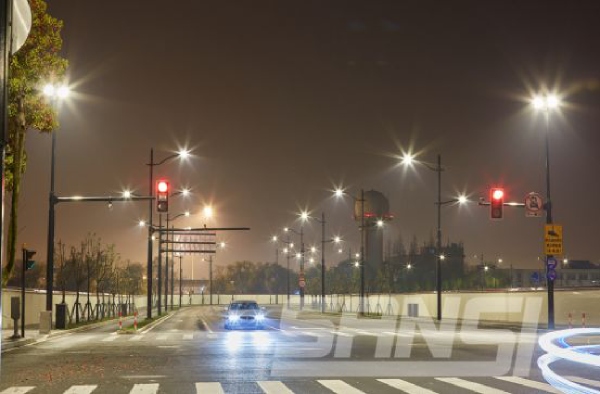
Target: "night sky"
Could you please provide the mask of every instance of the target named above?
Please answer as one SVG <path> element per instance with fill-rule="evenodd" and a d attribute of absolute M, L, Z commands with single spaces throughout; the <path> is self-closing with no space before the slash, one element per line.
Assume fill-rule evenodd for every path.
<path fill-rule="evenodd" d="M 316 217 L 325 211 L 328 236 L 341 235 L 346 241 L 343 248 L 359 249 L 358 229 L 352 218 L 352 198 L 335 202 L 329 190 L 341 184 L 357 196 L 361 189 L 382 191 L 389 199 L 394 221 L 386 224 L 386 239 L 426 242 L 436 235 L 436 173 L 420 165 L 409 171 L 397 165 L 401 151 L 419 152 L 418 160 L 433 162 L 442 154 L 444 201 L 464 191 L 474 201 L 487 196 L 490 186 L 504 186 L 510 201 L 522 202 L 527 192 L 545 193 L 545 126 L 542 115 L 533 111 L 529 100 L 535 92 L 549 91 L 561 94 L 564 106 L 550 116 L 551 183 L 555 222 L 563 225 L 566 257 L 600 262 L 597 224 L 600 220 L 600 52 L 598 48 L 600 4 L 596 1 L 493 1 L 452 2 L 392 1 L 145 1 L 48 0 L 50 14 L 64 21 L 64 55 L 69 61 L 69 84 L 76 93 L 61 107 L 56 156 L 56 190 L 58 195 L 118 195 L 125 187 L 145 196 L 148 192 L 148 164 L 151 147 L 157 162 L 182 146 L 193 150 L 194 157 L 185 163 L 171 162 L 155 168 L 155 175 L 168 177 L 174 187 L 191 186 L 195 194 L 187 200 L 171 198 L 171 212 L 200 211 L 205 203 L 212 203 L 216 214 L 209 222 L 199 216 L 177 219 L 178 226 L 250 227 L 252 231 L 218 234 L 229 246 L 215 258 L 220 265 L 238 260 L 275 261 L 275 246 L 269 239 L 287 225 L 299 226 L 295 214 L 306 208 Z M 442 207 L 443 241 L 463 242 L 469 263 L 502 258 L 504 266 L 542 267 L 538 259 L 543 255 L 543 218 L 526 218 L 523 209 L 506 209 L 503 221 L 491 222 L 488 209 L 474 204 Z M 138 220 L 147 217 L 147 203 L 115 203 L 110 211 L 104 203 L 57 205 L 56 240 L 75 245 L 90 231 L 107 243 L 114 243 L 123 260 L 146 262 L 146 231 L 137 227 Z M 45 261 L 51 138 L 31 130 L 27 138 L 28 165 L 23 188 L 18 243 L 26 242 Z M 320 241 L 320 225 L 315 220 L 305 226 L 307 244 Z M 206 272 L 195 256 L 196 272 Z M 328 259 L 330 264 L 341 260 L 332 254 Z"/>

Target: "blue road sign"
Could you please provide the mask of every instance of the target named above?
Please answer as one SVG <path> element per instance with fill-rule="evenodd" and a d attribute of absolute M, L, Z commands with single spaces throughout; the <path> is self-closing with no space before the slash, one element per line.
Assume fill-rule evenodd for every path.
<path fill-rule="evenodd" d="M 558 263 L 557 259 L 553 257 L 548 257 L 546 262 L 548 270 L 552 269 L 553 270 L 557 267 Z"/>
<path fill-rule="evenodd" d="M 555 280 L 557 275 L 555 270 L 549 268 L 547 274 L 547 279 L 551 281 L 553 281 Z"/>
<path fill-rule="evenodd" d="M 539 282 L 540 280 L 540 276 L 538 272 L 533 272 L 535 273 L 532 273 L 530 278 L 532 282 Z"/>

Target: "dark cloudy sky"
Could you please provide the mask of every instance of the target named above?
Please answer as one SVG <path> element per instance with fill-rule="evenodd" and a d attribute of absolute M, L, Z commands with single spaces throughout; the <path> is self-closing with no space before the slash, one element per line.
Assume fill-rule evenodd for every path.
<path fill-rule="evenodd" d="M 64 21 L 64 56 L 70 61 L 69 82 L 76 93 L 61 110 L 57 146 L 56 190 L 59 195 L 109 195 L 127 187 L 147 195 L 149 151 L 153 146 L 157 161 L 183 146 L 193 149 L 195 158 L 179 166 L 175 161 L 156 168 L 156 174 L 169 177 L 174 185 L 192 186 L 196 194 L 186 202 L 170 202 L 174 214 L 189 209 L 199 212 L 206 201 L 214 205 L 217 215 L 209 225 L 252 227 L 250 232 L 220 234 L 230 247 L 216 258 L 221 264 L 237 260 L 274 261 L 275 249 L 268 239 L 285 225 L 294 224 L 295 214 L 304 208 L 327 215 L 328 233 L 341 234 L 354 249 L 358 248 L 358 229 L 352 221 L 351 201 L 336 204 L 329 196 L 332 185 L 344 185 L 357 195 L 361 188 L 379 190 L 388 196 L 395 219 L 385 228 L 388 238 L 427 241 L 435 232 L 436 174 L 423 166 L 407 172 L 395 165 L 402 149 L 421 151 L 420 159 L 434 162 L 438 153 L 442 155 L 444 200 L 464 191 L 475 201 L 493 185 L 505 186 L 509 199 L 521 202 L 528 191 L 545 191 L 544 123 L 526 101 L 535 91 L 549 90 L 561 93 L 566 105 L 551 116 L 550 147 L 555 222 L 563 224 L 567 257 L 600 262 L 597 224 L 600 220 L 600 52 L 598 48 L 600 4 L 596 1 L 474 1 L 470 2 L 374 1 L 140 1 L 48 0 L 50 14 Z M 537 266 L 542 252 L 543 219 L 525 218 L 523 210 L 507 208 L 503 222 L 490 222 L 488 209 L 472 204 L 467 207 L 443 207 L 443 241 L 463 241 L 468 261 L 481 252 L 487 261 L 501 257 L 506 265 Z M 147 213 L 147 203 L 115 204 L 111 211 L 99 204 L 58 205 L 56 238 L 72 245 L 92 231 L 116 246 L 124 259 L 146 262 L 146 233 L 135 226 Z M 49 180 L 50 136 L 28 133 L 28 167 L 25 179 L 19 238 L 45 255 Z M 306 226 L 308 244 L 321 238 L 317 222 Z M 205 222 L 194 218 L 179 219 L 177 224 L 196 226 Z"/>

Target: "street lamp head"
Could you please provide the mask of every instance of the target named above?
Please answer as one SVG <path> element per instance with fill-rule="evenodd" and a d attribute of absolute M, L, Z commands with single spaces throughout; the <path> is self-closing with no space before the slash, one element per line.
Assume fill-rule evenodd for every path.
<path fill-rule="evenodd" d="M 127 190 L 126 190 L 122 192 L 122 196 L 125 198 L 131 198 L 132 194 L 131 191 Z"/>
<path fill-rule="evenodd" d="M 561 103 L 560 99 L 557 95 L 551 94 L 546 95 L 542 95 L 536 96 L 532 99 L 532 104 L 536 110 L 546 110 L 555 109 L 559 107 Z"/>
<path fill-rule="evenodd" d="M 464 195 L 460 195 L 457 199 L 457 202 L 462 205 L 463 204 L 467 203 L 468 202 L 468 198 Z"/>
<path fill-rule="evenodd" d="M 178 154 L 179 158 L 184 159 L 188 158 L 190 155 L 190 151 L 186 149 L 182 149 L 178 151 Z"/>
<path fill-rule="evenodd" d="M 276 236 L 272 236 L 272 240 L 273 242 L 277 242 L 278 241 L 278 237 Z"/>
<path fill-rule="evenodd" d="M 140 227 L 144 227 L 146 226 L 146 222 L 144 220 L 140 220 L 138 223 L 139 228 Z"/>
<path fill-rule="evenodd" d="M 337 188 L 336 190 L 335 188 L 334 195 L 339 198 L 344 196 L 344 190 L 340 188 Z"/>
<path fill-rule="evenodd" d="M 316 251 L 316 247 L 312 246 L 314 247 L 311 247 L 310 251 L 312 252 L 310 253 L 315 253 Z"/>
<path fill-rule="evenodd" d="M 341 238 L 339 236 L 335 236 L 337 237 L 334 237 L 333 242 L 335 243 L 339 243 L 341 242 Z"/>
<path fill-rule="evenodd" d="M 445 260 L 446 256 L 443 254 L 442 254 L 439 256 L 440 260 Z"/>
<path fill-rule="evenodd" d="M 409 153 L 403 153 L 403 154 L 401 158 L 401 164 L 405 166 L 412 166 L 414 162 L 415 156 Z"/>
<path fill-rule="evenodd" d="M 382 228 L 384 224 L 383 220 L 379 219 L 381 220 L 378 220 L 376 224 L 378 226 L 376 227 Z"/>
<path fill-rule="evenodd" d="M 46 84 L 43 89 L 43 92 L 45 96 L 52 98 L 61 98 L 61 99 L 65 98 L 69 95 L 70 91 L 68 87 L 64 85 L 59 86 L 57 87 L 51 84 Z"/>
<path fill-rule="evenodd" d="M 300 218 L 303 222 L 307 220 L 309 216 L 308 212 L 306 211 L 302 211 L 300 214 Z"/>
<path fill-rule="evenodd" d="M 213 215 L 213 210 L 211 206 L 205 206 L 203 209 L 203 213 L 205 218 L 211 218 Z"/>
<path fill-rule="evenodd" d="M 282 230 L 285 232 L 289 232 L 291 230 L 287 227 L 286 227 Z"/>

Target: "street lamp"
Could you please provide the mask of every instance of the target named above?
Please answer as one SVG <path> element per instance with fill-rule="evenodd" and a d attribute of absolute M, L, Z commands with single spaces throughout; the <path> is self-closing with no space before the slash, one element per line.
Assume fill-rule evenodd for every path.
<path fill-rule="evenodd" d="M 546 224 L 549 225 L 553 224 L 552 207 L 550 188 L 550 168 L 549 145 L 550 123 L 550 110 L 557 110 L 560 106 L 560 99 L 555 95 L 550 94 L 546 95 L 540 95 L 533 98 L 532 103 L 535 109 L 539 111 L 543 111 L 545 116 L 546 129 L 545 140 L 545 150 L 546 158 L 545 162 L 546 174 L 546 201 L 545 205 L 546 215 Z M 555 324 L 554 307 L 554 279 L 547 271 L 547 287 L 548 309 L 548 329 L 554 329 Z M 555 256 L 551 255 L 547 255 L 546 260 L 546 265 L 548 270 L 547 261 Z"/>
<path fill-rule="evenodd" d="M 178 157 L 184 159 L 189 156 L 189 152 L 186 150 L 182 150 L 166 157 L 162 160 L 154 163 L 154 151 L 152 147 L 150 150 L 150 160 L 147 164 L 149 168 L 149 196 L 152 198 L 149 200 L 148 231 L 147 254 L 147 275 L 148 279 L 147 288 L 147 318 L 152 319 L 152 268 L 153 242 L 153 233 L 154 231 L 152 223 L 154 189 L 153 168 L 161 165 L 168 161 Z M 161 288 L 160 287 L 160 266 L 159 269 L 158 291 L 157 306 L 159 316 L 161 312 L 160 299 Z"/>
<path fill-rule="evenodd" d="M 282 240 L 277 236 L 272 236 L 272 241 L 276 243 L 276 264 L 278 264 L 279 249 L 278 242 L 282 242 L 285 246 L 282 251 L 286 255 L 286 259 L 287 265 L 286 264 L 287 273 L 287 279 L 286 290 L 287 294 L 286 298 L 287 302 L 287 306 L 289 309 L 290 301 L 290 269 L 289 265 L 291 249 L 293 249 L 294 245 L 292 241 L 291 243 L 288 233 L 288 236 L 286 240 Z"/>
<path fill-rule="evenodd" d="M 171 255 L 173 255 L 172 251 L 173 247 L 169 245 L 171 244 L 169 238 L 170 234 L 169 229 L 169 222 L 172 222 L 178 218 L 183 216 L 190 217 L 190 211 L 186 211 L 176 215 L 171 218 L 167 212 L 166 221 L 166 227 L 167 231 L 166 236 L 167 239 L 166 244 L 167 244 L 165 256 L 166 275 L 165 280 L 165 312 L 168 307 L 168 295 L 169 273 L 168 275 L 169 267 L 169 250 L 171 250 Z M 174 293 L 174 259 L 171 259 L 171 300 L 171 310 L 173 309 Z M 174 194 L 179 194 L 186 195 L 189 193 L 186 188 L 182 191 Z"/>
<path fill-rule="evenodd" d="M 436 259 L 436 283 L 437 305 L 437 320 L 441 322 L 442 316 L 442 277 L 441 262 L 444 258 L 442 254 L 442 247 L 441 242 L 442 237 L 441 226 L 441 206 L 452 203 L 457 203 L 462 204 L 468 201 L 465 195 L 451 200 L 445 201 L 441 201 L 441 175 L 444 168 L 441 164 L 441 155 L 437 154 L 437 163 L 435 164 L 414 160 L 414 156 L 406 152 L 401 159 L 401 164 L 407 166 L 411 166 L 415 163 L 421 164 L 430 170 L 437 173 L 437 200 L 435 204 L 437 207 L 437 216 Z"/>
<path fill-rule="evenodd" d="M 359 315 L 364 315 L 364 307 L 365 285 L 365 270 L 364 251 L 364 247 L 365 233 L 364 235 L 365 224 L 364 215 L 365 217 L 364 205 L 365 207 L 364 189 L 361 189 L 360 199 L 351 195 L 343 189 L 339 188 L 335 190 L 335 196 L 339 198 L 345 195 L 349 195 L 356 202 L 360 202 L 361 208 L 360 213 L 361 211 L 360 238 L 361 236 L 360 245 L 360 262 L 356 262 L 360 264 L 360 281 L 359 304 Z"/>
<path fill-rule="evenodd" d="M 183 257 L 182 253 L 179 252 L 174 255 L 174 256 L 179 258 L 179 308 L 181 308 L 182 304 L 182 257 Z"/>
<path fill-rule="evenodd" d="M 52 312 L 52 305 L 54 269 L 54 241 L 55 219 L 55 206 L 57 202 L 55 191 L 55 161 L 56 139 L 56 129 L 51 132 L 51 169 L 50 180 L 49 203 L 48 228 L 47 249 L 47 261 L 46 284 L 46 310 Z M 57 100 L 66 98 L 70 92 L 69 88 L 63 85 L 59 87 L 47 83 L 43 90 L 44 95 L 50 99 L 52 106 L 56 105 Z"/>
<path fill-rule="evenodd" d="M 284 229 L 285 232 L 292 232 L 300 236 L 300 254 L 299 252 L 300 264 L 299 283 L 300 291 L 300 310 L 302 310 L 304 305 L 305 287 L 304 267 L 305 259 L 304 241 L 303 234 L 303 226 L 304 222 L 308 219 L 308 212 L 304 211 L 299 214 L 301 221 L 300 229 L 298 232 L 294 229 L 289 227 Z"/>

